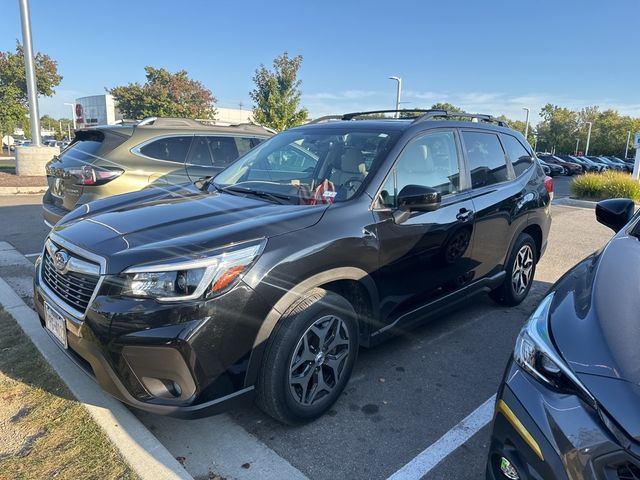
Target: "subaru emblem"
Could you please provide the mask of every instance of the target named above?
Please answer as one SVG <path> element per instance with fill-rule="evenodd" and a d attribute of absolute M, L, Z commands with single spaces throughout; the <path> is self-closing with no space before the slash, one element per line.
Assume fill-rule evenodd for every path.
<path fill-rule="evenodd" d="M 64 273 L 66 269 L 67 264 L 70 258 L 67 252 L 63 250 L 59 250 L 54 254 L 53 258 L 53 262 L 55 267 L 59 272 Z"/>

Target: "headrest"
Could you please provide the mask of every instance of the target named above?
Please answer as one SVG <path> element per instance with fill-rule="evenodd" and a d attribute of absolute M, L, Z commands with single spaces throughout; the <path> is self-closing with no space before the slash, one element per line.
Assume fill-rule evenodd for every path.
<path fill-rule="evenodd" d="M 348 173 L 360 173 L 360 165 L 364 163 L 364 158 L 360 150 L 353 148 L 347 148 L 344 152 L 341 157 L 341 171 Z"/>

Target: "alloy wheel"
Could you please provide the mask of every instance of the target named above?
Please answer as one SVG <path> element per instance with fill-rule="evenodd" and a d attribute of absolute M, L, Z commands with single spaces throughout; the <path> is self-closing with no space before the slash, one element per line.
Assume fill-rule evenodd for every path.
<path fill-rule="evenodd" d="M 298 342 L 294 351 L 290 365 L 289 374 L 289 387 L 294 400 L 303 405 L 310 406 L 329 395 L 339 383 L 350 353 L 349 333 L 345 322 L 340 318 L 334 315 L 326 315 L 317 320 L 307 329 Z"/>
<path fill-rule="evenodd" d="M 521 247 L 517 254 L 512 273 L 512 283 L 513 289 L 517 296 L 521 296 L 526 290 L 530 284 L 534 265 L 532 247 L 527 244 Z"/>

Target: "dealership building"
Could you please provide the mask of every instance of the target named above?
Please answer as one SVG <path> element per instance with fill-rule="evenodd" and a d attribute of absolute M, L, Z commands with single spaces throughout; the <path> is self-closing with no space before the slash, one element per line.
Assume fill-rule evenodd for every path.
<path fill-rule="evenodd" d="M 75 115 L 76 127 L 77 129 L 101 125 L 111 125 L 119 123 L 124 118 L 116 107 L 113 96 L 108 94 L 103 94 L 78 98 L 75 102 Z M 216 124 L 228 124 L 251 123 L 254 121 L 253 112 L 249 110 L 216 107 Z"/>

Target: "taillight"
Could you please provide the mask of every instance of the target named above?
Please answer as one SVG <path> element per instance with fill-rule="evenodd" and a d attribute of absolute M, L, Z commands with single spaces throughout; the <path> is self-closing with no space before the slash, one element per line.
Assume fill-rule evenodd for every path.
<path fill-rule="evenodd" d="M 544 180 L 544 184 L 546 189 L 550 195 L 550 196 L 553 200 L 553 180 L 551 177 L 547 176 L 545 176 Z"/>
<path fill-rule="evenodd" d="M 81 169 L 70 172 L 77 177 L 76 183 L 82 185 L 99 185 L 107 183 L 121 175 L 124 171 L 121 169 L 112 168 L 108 169 L 104 168 L 96 168 L 85 164 Z"/>

